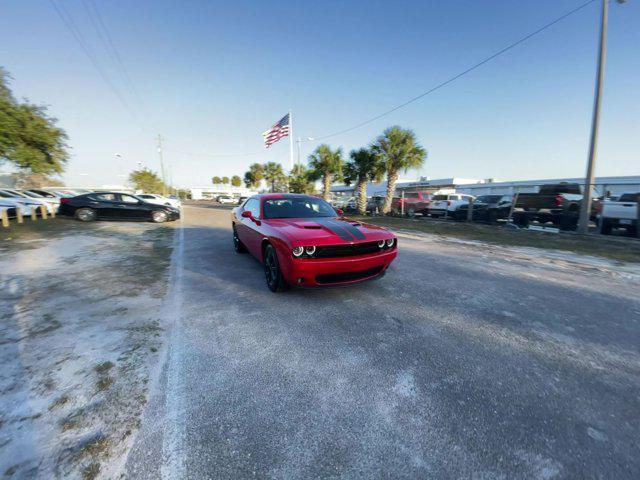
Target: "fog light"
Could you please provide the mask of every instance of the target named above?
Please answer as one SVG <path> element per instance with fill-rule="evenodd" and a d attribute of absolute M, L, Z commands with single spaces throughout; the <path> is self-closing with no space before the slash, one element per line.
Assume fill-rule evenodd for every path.
<path fill-rule="evenodd" d="M 378 242 L 378 247 L 380 248 L 384 248 L 385 244 L 385 240 L 381 240 L 379 241 Z"/>
<path fill-rule="evenodd" d="M 293 248 L 292 252 L 294 257 L 299 257 L 303 254 L 304 250 L 304 248 L 300 246 L 298 247 Z"/>
<path fill-rule="evenodd" d="M 311 256 L 315 253 L 316 249 L 316 247 L 314 246 L 307 246 L 305 249 L 307 255 Z"/>
<path fill-rule="evenodd" d="M 395 239 L 396 238 L 391 238 L 386 241 L 386 243 L 388 247 L 392 247 L 394 245 Z"/>

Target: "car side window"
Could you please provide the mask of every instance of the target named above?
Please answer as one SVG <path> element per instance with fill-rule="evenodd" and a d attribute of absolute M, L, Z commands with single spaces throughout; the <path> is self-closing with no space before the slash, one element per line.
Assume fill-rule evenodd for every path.
<path fill-rule="evenodd" d="M 258 199 L 252 198 L 248 200 L 247 201 L 244 206 L 243 209 L 251 212 L 251 213 L 254 218 L 258 218 L 260 215 L 260 204 Z"/>
<path fill-rule="evenodd" d="M 91 198 L 100 201 L 104 201 L 111 202 L 116 200 L 116 198 L 115 194 L 109 193 L 104 193 L 102 194 L 96 194 L 90 197 Z"/>
<path fill-rule="evenodd" d="M 140 202 L 134 197 L 129 195 L 121 194 L 120 197 L 120 201 L 124 203 L 133 204 L 137 204 Z"/>

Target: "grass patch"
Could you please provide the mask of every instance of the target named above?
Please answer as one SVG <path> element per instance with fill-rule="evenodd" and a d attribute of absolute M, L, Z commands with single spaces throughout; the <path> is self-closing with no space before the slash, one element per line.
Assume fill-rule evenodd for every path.
<path fill-rule="evenodd" d="M 350 217 L 361 221 L 398 230 L 414 231 L 469 240 L 474 240 L 496 245 L 552 249 L 600 257 L 623 262 L 640 262 L 640 241 L 630 238 L 607 236 L 588 236 L 569 233 L 551 233 L 522 230 L 512 230 L 499 226 L 485 225 L 474 223 L 447 221 L 436 221 L 429 219 L 414 219 L 391 217 L 357 217 Z"/>
<path fill-rule="evenodd" d="M 48 408 L 49 411 L 56 410 L 54 409 L 60 408 L 66 404 L 69 400 L 69 397 L 65 394 L 64 394 L 53 402 Z"/>
<path fill-rule="evenodd" d="M 93 480 L 98 477 L 100 470 L 100 464 L 96 462 L 92 462 L 92 463 L 85 467 L 82 471 L 82 478 L 85 480 Z"/>
<path fill-rule="evenodd" d="M 108 452 L 109 442 L 106 437 L 100 436 L 90 441 L 82 447 L 82 453 L 93 456 L 104 455 Z"/>
<path fill-rule="evenodd" d="M 98 374 L 105 374 L 109 372 L 115 365 L 110 361 L 105 361 L 95 366 L 94 369 Z"/>
<path fill-rule="evenodd" d="M 106 376 L 99 379 L 96 384 L 97 391 L 100 392 L 108 389 L 114 382 L 113 378 L 109 376 Z"/>

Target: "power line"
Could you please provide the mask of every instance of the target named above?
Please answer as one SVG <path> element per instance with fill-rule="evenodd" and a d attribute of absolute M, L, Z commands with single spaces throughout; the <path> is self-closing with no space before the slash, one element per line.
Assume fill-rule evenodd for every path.
<path fill-rule="evenodd" d="M 265 155 L 265 150 L 258 151 L 245 153 L 225 154 L 216 154 L 198 153 L 188 152 L 171 148 L 166 148 L 165 146 L 165 150 L 181 154 L 190 156 L 213 157 L 244 157 L 261 155 Z"/>
<path fill-rule="evenodd" d="M 125 109 L 144 130 L 147 130 L 146 126 L 144 125 L 130 107 L 126 100 L 121 94 L 99 63 L 91 50 L 82 33 L 75 23 L 72 17 L 61 2 L 59 5 L 53 0 L 49 0 L 59 17 L 72 35 L 75 40 L 89 59 L 92 64 L 109 89 L 118 99 L 122 104 Z"/>
<path fill-rule="evenodd" d="M 575 14 L 597 0 L 589 0 L 555 19 L 534 31 L 528 34 L 475 64 L 426 91 L 376 116 L 370 118 L 353 126 L 327 135 L 314 137 L 314 141 L 326 139 L 352 131 L 375 121 L 419 100 L 428 95 L 442 88 L 485 64 L 539 34 L 573 14 Z M 311 140 L 303 140 L 303 142 L 307 142 Z"/>
<path fill-rule="evenodd" d="M 95 28 L 102 43 L 113 62 L 119 69 L 127 85 L 142 107 L 143 103 L 139 94 L 119 53 L 118 49 L 116 48 L 109 30 L 94 0 L 83 0 L 83 5 L 91 21 Z"/>

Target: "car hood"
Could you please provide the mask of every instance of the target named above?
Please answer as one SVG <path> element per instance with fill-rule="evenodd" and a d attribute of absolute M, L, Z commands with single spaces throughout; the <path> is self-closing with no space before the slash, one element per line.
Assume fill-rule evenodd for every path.
<path fill-rule="evenodd" d="M 292 245 L 302 244 L 325 245 L 357 243 L 392 238 L 392 234 L 382 227 L 364 223 L 346 218 L 330 217 L 322 217 L 320 218 L 304 218 L 276 219 L 264 220 L 268 225 L 278 230 L 289 240 Z"/>

